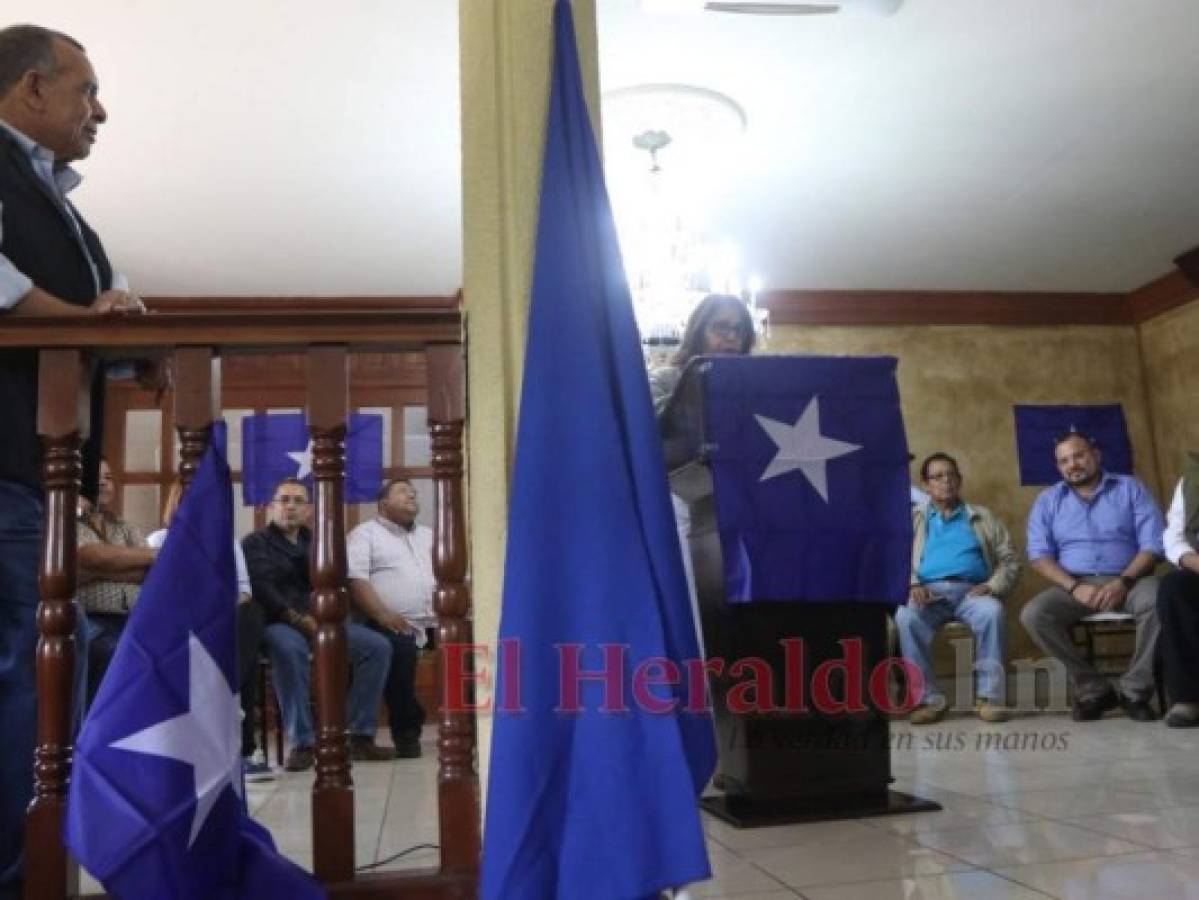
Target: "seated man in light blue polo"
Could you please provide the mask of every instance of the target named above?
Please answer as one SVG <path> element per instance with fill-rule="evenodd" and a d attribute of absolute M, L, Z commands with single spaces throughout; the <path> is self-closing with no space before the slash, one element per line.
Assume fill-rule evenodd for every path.
<path fill-rule="evenodd" d="M 1005 614 L 1002 598 L 1013 588 L 1021 571 L 1008 529 L 984 507 L 964 503 L 961 496 L 962 477 L 955 459 L 942 451 L 929 456 L 922 464 L 921 475 L 930 502 L 913 507 L 914 538 L 912 564 L 913 577 L 908 605 L 897 610 L 895 619 L 904 658 L 918 667 L 924 678 L 923 696 L 911 715 L 912 724 L 930 724 L 942 718 L 948 703 L 934 676 L 930 651 L 935 630 L 954 620 L 966 623 L 976 638 L 978 683 L 975 707 L 983 721 L 998 722 L 1009 718 L 1004 702 Z"/>
<path fill-rule="evenodd" d="M 1044 651 L 1063 662 L 1074 686 L 1074 721 L 1092 721 L 1120 704 L 1134 721 L 1153 721 L 1158 715 L 1149 703 L 1154 686 L 1153 663 L 1160 628 L 1155 605 L 1159 580 L 1151 575 L 1162 555 L 1164 522 L 1160 510 L 1144 484 L 1134 477 L 1103 471 L 1100 452 L 1090 438 L 1072 430 L 1058 437 L 1054 445 L 1055 462 L 1063 480 L 1040 493 L 1028 520 L 1028 556 L 1031 567 L 1052 584 L 1024 606 L 1020 619 L 1034 642 Z M 1069 628 L 1089 614 L 1114 611 L 1129 613 L 1135 617 L 1136 637 L 1132 663 L 1119 680 L 1119 691 L 1084 658 L 1070 637 Z"/>

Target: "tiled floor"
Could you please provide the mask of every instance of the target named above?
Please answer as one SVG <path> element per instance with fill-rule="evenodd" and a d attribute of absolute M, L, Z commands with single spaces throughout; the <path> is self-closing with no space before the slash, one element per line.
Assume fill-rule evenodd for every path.
<path fill-rule="evenodd" d="M 766 900 L 801 897 L 810 900 L 951 900 L 1029 900 L 1053 896 L 1075 900 L 1199 898 L 1199 731 L 1173 731 L 1158 723 L 1137 724 L 1118 716 L 1082 726 L 1063 716 L 1041 715 L 985 726 L 972 717 L 951 718 L 931 727 L 912 729 L 904 722 L 892 726 L 898 735 L 911 734 L 911 748 L 892 753 L 896 788 L 942 802 L 944 811 L 859 820 L 738 830 L 710 817 L 706 821 L 714 879 L 690 888 L 694 897 Z M 432 729 L 426 729 L 423 759 L 355 765 L 357 865 L 389 860 L 382 868 L 428 867 L 437 865 L 437 851 L 422 850 L 391 860 L 405 848 L 437 842 L 435 764 Z M 284 853 L 310 868 L 311 773 L 281 775 L 275 782 L 249 786 L 248 798 L 253 815 L 271 830 Z M 1009 744 L 1056 745 L 1057 749 L 979 750 L 976 742 L 983 731 L 1009 736 Z"/>
<path fill-rule="evenodd" d="M 426 727 L 422 743 L 424 755 L 419 759 L 380 763 L 355 763 L 352 768 L 355 802 L 355 858 L 357 867 L 371 866 L 372 871 L 411 868 L 436 868 L 440 862 L 437 849 L 418 848 L 394 859 L 409 848 L 438 844 L 435 729 Z M 311 825 L 311 794 L 314 772 L 292 774 L 276 769 L 276 781 L 247 785 L 247 801 L 251 815 L 270 830 L 280 851 L 310 871 L 312 866 Z M 384 732 L 380 732 L 380 742 L 385 742 Z"/>
<path fill-rule="evenodd" d="M 811 900 L 909 900 L 1070 898 L 1074 900 L 1199 898 L 1199 734 L 1115 717 L 1083 725 L 1062 716 L 1038 715 L 995 726 L 959 716 L 922 729 L 896 722 L 894 732 L 912 735 L 912 748 L 893 752 L 896 788 L 941 802 L 944 811 L 849 821 L 739 830 L 710 818 L 706 824 L 715 878 L 690 890 L 702 898 L 807 898 Z M 983 731 L 1008 736 L 1008 745 L 1053 746 L 1058 749 L 984 750 L 976 742 Z"/>

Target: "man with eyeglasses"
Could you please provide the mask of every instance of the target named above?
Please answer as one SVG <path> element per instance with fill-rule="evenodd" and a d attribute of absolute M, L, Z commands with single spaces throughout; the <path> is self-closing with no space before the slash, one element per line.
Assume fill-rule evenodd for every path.
<path fill-rule="evenodd" d="M 912 554 L 912 581 L 908 605 L 897 609 L 895 619 L 904 658 L 918 667 L 924 679 L 923 696 L 909 718 L 914 725 L 931 724 L 941 719 L 949 705 L 933 673 L 930 649 L 936 630 L 952 621 L 963 621 L 976 637 L 978 685 L 975 707 L 981 720 L 1000 723 L 1010 717 L 1005 703 L 1005 614 L 1002 600 L 1017 583 L 1020 567 L 1008 530 L 987 508 L 963 502 L 961 491 L 962 478 L 956 460 L 942 451 L 925 458 L 920 474 L 930 502 L 913 507 L 914 540 Z"/>
<path fill-rule="evenodd" d="M 1122 705 L 1131 720 L 1142 722 L 1158 718 L 1149 701 L 1154 686 L 1153 661 L 1160 629 L 1155 606 L 1159 580 L 1151 575 L 1162 554 L 1163 519 L 1160 510 L 1143 483 L 1134 477 L 1107 472 L 1101 468 L 1101 455 L 1092 438 L 1072 430 L 1056 438 L 1053 451 L 1062 480 L 1040 494 L 1028 520 L 1028 555 L 1032 568 L 1052 584 L 1029 601 L 1021 611 L 1021 621 L 1036 645 L 1065 664 L 1074 688 L 1073 720 L 1081 722 L 1099 719 L 1108 711 Z M 1129 667 L 1118 679 L 1118 690 L 1084 658 L 1070 636 L 1071 627 L 1089 614 L 1117 611 L 1133 614 L 1136 622 L 1135 648 Z"/>
<path fill-rule="evenodd" d="M 311 534 L 305 523 L 308 512 L 308 490 L 302 482 L 291 477 L 277 485 L 268 509 L 268 526 L 245 537 L 242 544 L 251 581 L 253 600 L 263 606 L 268 624 L 264 633 L 274 683 L 290 749 L 284 768 L 292 772 L 307 770 L 314 763 L 314 729 L 311 702 L 311 642 L 316 637 L 317 623 L 309 607 L 312 590 L 309 571 Z M 377 711 L 391 660 L 391 647 L 383 636 L 357 624 L 347 623 L 346 634 L 352 671 L 346 709 L 352 760 L 362 761 L 393 760 L 394 750 L 376 745 Z"/>

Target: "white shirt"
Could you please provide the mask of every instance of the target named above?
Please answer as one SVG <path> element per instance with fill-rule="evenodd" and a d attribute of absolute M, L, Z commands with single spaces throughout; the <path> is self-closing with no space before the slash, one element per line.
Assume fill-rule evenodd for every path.
<path fill-rule="evenodd" d="M 435 623 L 432 600 L 435 583 L 432 562 L 433 534 L 429 528 L 415 523 L 410 532 L 380 515 L 353 528 L 347 538 L 348 578 L 367 580 L 387 607 L 421 628 Z"/>
<path fill-rule="evenodd" d="M 1181 557 L 1187 553 L 1199 552 L 1199 548 L 1192 545 L 1185 537 L 1185 514 L 1183 494 L 1183 482 L 1181 478 L 1176 487 L 1167 515 L 1166 527 L 1164 532 L 1163 539 L 1165 554 L 1169 561 L 1175 565 L 1181 567 Z"/>

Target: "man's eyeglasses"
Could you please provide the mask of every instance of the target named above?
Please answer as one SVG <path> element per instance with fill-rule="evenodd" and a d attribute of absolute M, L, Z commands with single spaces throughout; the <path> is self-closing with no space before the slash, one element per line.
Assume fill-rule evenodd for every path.
<path fill-rule="evenodd" d="M 733 323 L 717 321 L 708 322 L 707 329 L 713 335 L 723 338 L 744 338 L 746 334 L 744 327 L 739 323 Z"/>
<path fill-rule="evenodd" d="M 932 473 L 928 475 L 926 480 L 930 482 L 937 481 L 945 481 L 960 480 L 960 474 L 953 471 L 942 471 L 944 472 Z"/>

